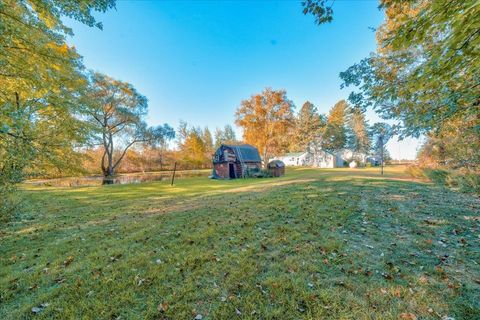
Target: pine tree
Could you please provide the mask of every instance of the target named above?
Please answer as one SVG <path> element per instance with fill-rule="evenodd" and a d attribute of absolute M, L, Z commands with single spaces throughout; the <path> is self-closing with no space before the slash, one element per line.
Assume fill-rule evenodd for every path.
<path fill-rule="evenodd" d="M 203 140 L 205 147 L 206 157 L 209 158 L 211 157 L 214 151 L 214 148 L 212 135 L 208 127 L 205 127 L 203 131 Z"/>
<path fill-rule="evenodd" d="M 225 125 L 224 129 L 217 128 L 215 131 L 215 150 L 223 144 L 236 144 L 240 143 L 237 141 L 235 133 L 231 125 Z"/>
<path fill-rule="evenodd" d="M 325 125 L 325 120 L 322 116 L 318 114 L 317 108 L 311 103 L 308 101 L 303 104 L 295 120 L 295 128 L 293 129 L 290 150 L 296 152 L 305 151 L 309 144 L 320 136 L 323 128 Z"/>
<path fill-rule="evenodd" d="M 368 124 L 363 113 L 360 108 L 353 108 L 349 114 L 348 118 L 347 141 L 348 148 L 356 152 L 366 154 L 370 151 L 371 143 L 370 136 L 368 131 L 369 129 Z"/>
<path fill-rule="evenodd" d="M 323 132 L 322 143 L 322 148 L 329 151 L 333 151 L 341 149 L 345 147 L 347 140 L 346 120 L 347 114 L 349 107 L 345 100 L 341 100 L 334 105 L 330 111 L 327 118 L 327 122 L 325 128 Z"/>

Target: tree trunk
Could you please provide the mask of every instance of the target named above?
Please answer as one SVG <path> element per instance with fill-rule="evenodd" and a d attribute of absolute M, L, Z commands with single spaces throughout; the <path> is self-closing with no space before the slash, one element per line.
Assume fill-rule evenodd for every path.
<path fill-rule="evenodd" d="M 264 167 L 266 170 L 268 166 L 267 153 L 267 146 L 264 147 L 263 158 L 264 163 Z"/>
<path fill-rule="evenodd" d="M 102 167 L 103 179 L 102 184 L 104 185 L 109 184 L 113 184 L 114 182 L 113 156 L 113 138 L 111 133 L 104 133 L 103 136 L 104 150 L 104 154 L 102 158 Z M 107 163 L 105 165 L 105 159 Z"/>

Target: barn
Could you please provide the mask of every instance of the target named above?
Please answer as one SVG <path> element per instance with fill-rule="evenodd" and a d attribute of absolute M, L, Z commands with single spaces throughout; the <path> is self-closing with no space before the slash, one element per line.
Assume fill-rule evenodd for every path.
<path fill-rule="evenodd" d="M 261 159 L 258 150 L 253 146 L 248 144 L 236 145 L 227 145 L 223 144 L 215 151 L 213 158 L 213 167 L 212 178 L 219 179 L 232 179 L 246 177 L 249 172 L 260 171 L 262 166 Z"/>

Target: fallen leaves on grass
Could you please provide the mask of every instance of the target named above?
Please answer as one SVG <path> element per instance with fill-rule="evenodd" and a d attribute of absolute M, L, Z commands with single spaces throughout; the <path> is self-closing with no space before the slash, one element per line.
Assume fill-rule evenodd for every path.
<path fill-rule="evenodd" d="M 157 306 L 157 310 L 160 312 L 166 312 L 168 310 L 169 306 L 167 302 L 163 302 L 161 303 Z"/>
<path fill-rule="evenodd" d="M 74 257 L 73 256 L 68 256 L 66 259 L 66 261 L 65 259 L 63 263 L 64 267 L 70 266 L 69 265 L 74 261 Z"/>
<path fill-rule="evenodd" d="M 415 314 L 411 313 L 401 313 L 400 315 L 400 319 L 407 320 L 416 320 L 417 318 Z"/>

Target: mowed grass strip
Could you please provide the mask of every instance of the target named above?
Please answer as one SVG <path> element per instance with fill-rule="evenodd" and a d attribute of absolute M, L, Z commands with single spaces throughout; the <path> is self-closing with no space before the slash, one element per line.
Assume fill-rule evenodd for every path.
<path fill-rule="evenodd" d="M 447 316 L 457 319 L 480 319 L 480 288 L 479 199 L 409 179 L 400 167 L 391 167 L 382 178 L 376 169 L 289 169 L 286 176 L 278 179 L 251 179 L 227 181 L 214 181 L 201 177 L 180 179 L 173 188 L 166 182 L 83 188 L 45 188 L 26 186 L 25 191 L 32 208 L 23 220 L 2 228 L 0 237 L 0 319 L 36 318 L 135 319 L 192 319 L 200 314 L 205 319 L 415 319 L 440 319 Z"/>

